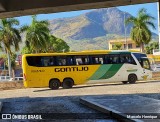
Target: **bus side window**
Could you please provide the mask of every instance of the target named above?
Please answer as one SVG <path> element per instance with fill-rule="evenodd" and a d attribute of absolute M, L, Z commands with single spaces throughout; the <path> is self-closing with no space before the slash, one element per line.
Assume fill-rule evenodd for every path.
<path fill-rule="evenodd" d="M 75 57 L 74 56 L 71 56 L 67 57 L 67 65 L 75 65 L 76 64 L 75 61 Z"/>
<path fill-rule="evenodd" d="M 76 58 L 76 65 L 82 65 L 82 62 L 80 58 Z"/>
<path fill-rule="evenodd" d="M 107 55 L 105 57 L 105 62 L 108 64 L 118 64 L 119 62 L 119 55 L 111 54 Z"/>
<path fill-rule="evenodd" d="M 42 67 L 44 65 L 42 61 L 42 57 L 38 56 L 36 57 L 35 58 L 35 66 Z"/>
<path fill-rule="evenodd" d="M 86 61 L 84 57 L 81 58 L 82 64 L 86 64 Z"/>
<path fill-rule="evenodd" d="M 49 66 L 54 66 L 55 65 L 55 61 L 54 57 L 50 57 L 49 60 Z"/>
<path fill-rule="evenodd" d="M 58 56 L 57 58 L 56 56 L 56 61 L 58 66 L 66 66 L 67 64 L 67 62 L 66 57 L 62 56 Z"/>
<path fill-rule="evenodd" d="M 87 56 L 76 56 L 76 65 L 85 65 L 89 64 L 89 57 Z"/>
<path fill-rule="evenodd" d="M 129 63 L 136 65 L 137 65 L 135 61 L 131 55 L 130 56 L 130 60 L 131 62 Z"/>
<path fill-rule="evenodd" d="M 136 65 L 136 63 L 133 58 L 130 54 L 124 54 L 120 55 L 120 63 L 127 63 Z"/>
<path fill-rule="evenodd" d="M 45 57 L 43 57 L 43 64 L 44 62 L 43 66 L 48 66 L 49 64 L 49 60 Z"/>
<path fill-rule="evenodd" d="M 120 63 L 126 63 L 126 59 L 125 56 L 120 56 Z"/>
<path fill-rule="evenodd" d="M 40 63 L 40 62 L 37 57 L 35 57 L 29 56 L 31 57 L 26 57 L 27 62 L 29 66 L 38 66 L 36 65 Z"/>
<path fill-rule="evenodd" d="M 104 56 L 100 55 L 91 55 L 90 58 L 91 62 L 90 60 L 90 64 L 104 64 Z"/>
<path fill-rule="evenodd" d="M 106 55 L 104 57 L 104 64 L 109 64 L 109 57 L 110 56 Z"/>
<path fill-rule="evenodd" d="M 129 55 L 127 54 L 121 54 L 120 57 L 120 63 L 129 63 L 131 61 L 128 60 L 129 58 L 128 59 Z"/>
<path fill-rule="evenodd" d="M 100 64 L 104 64 L 104 56 L 103 56 L 99 58 L 99 60 Z"/>
<path fill-rule="evenodd" d="M 113 62 L 114 64 L 118 64 L 119 62 L 119 57 L 117 56 L 113 57 L 112 56 Z"/>

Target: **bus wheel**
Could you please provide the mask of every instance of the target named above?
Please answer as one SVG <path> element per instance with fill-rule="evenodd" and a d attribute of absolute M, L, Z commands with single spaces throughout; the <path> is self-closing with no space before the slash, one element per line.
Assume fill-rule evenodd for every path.
<path fill-rule="evenodd" d="M 128 77 L 128 81 L 130 84 L 134 84 L 136 82 L 137 78 L 138 77 L 134 74 L 130 74 Z"/>
<path fill-rule="evenodd" d="M 49 84 L 49 88 L 53 89 L 54 90 L 58 89 L 60 86 L 60 81 L 57 79 L 54 79 L 50 80 Z"/>
<path fill-rule="evenodd" d="M 129 82 L 127 81 L 122 81 L 123 84 L 127 84 Z"/>
<path fill-rule="evenodd" d="M 72 87 L 74 83 L 74 81 L 70 78 L 66 78 L 63 80 L 62 87 L 65 89 L 72 88 Z"/>

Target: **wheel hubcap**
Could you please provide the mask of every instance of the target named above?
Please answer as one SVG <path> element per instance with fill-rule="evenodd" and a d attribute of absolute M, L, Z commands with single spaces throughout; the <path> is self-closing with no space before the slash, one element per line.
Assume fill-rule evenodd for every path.
<path fill-rule="evenodd" d="M 58 86 L 58 84 L 54 82 L 53 85 L 54 87 Z"/>
<path fill-rule="evenodd" d="M 135 79 L 132 75 L 131 80 L 131 81 L 135 81 Z"/>

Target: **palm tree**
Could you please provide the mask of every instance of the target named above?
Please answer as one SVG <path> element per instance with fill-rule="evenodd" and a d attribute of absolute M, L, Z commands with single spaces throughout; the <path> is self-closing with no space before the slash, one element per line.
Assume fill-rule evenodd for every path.
<path fill-rule="evenodd" d="M 51 52 L 49 53 L 56 52 L 56 50 L 54 48 L 53 44 L 55 44 L 57 39 L 57 37 L 55 37 L 55 36 L 50 34 L 49 37 L 49 43 L 47 44 L 47 48 L 46 52 Z"/>
<path fill-rule="evenodd" d="M 25 42 L 27 47 L 34 52 L 38 53 L 43 51 L 46 50 L 47 43 L 49 40 L 49 31 L 50 33 L 48 26 L 49 25 L 48 21 L 38 21 L 35 14 L 34 16 L 33 14 L 32 18 L 32 22 L 30 26 L 23 26 L 21 29 L 22 32 L 24 32 L 25 30 L 26 34 L 26 40 Z"/>
<path fill-rule="evenodd" d="M 153 54 L 153 49 L 159 49 L 159 43 L 157 42 L 153 42 L 151 43 L 147 46 L 146 46 L 145 50 L 147 54 Z"/>
<path fill-rule="evenodd" d="M 9 76 L 12 77 L 12 73 L 10 72 L 12 72 L 11 63 L 11 58 L 12 52 L 11 47 L 14 47 L 15 51 L 18 51 L 19 49 L 19 42 L 21 42 L 21 38 L 19 30 L 15 27 L 18 25 L 19 25 L 19 21 L 17 19 L 11 18 L 7 18 L 9 19 L 1 19 L 0 22 L 0 47 L 3 47 L 5 51 L 7 54 L 8 60 L 8 64 Z"/>
<path fill-rule="evenodd" d="M 138 13 L 137 17 L 131 17 L 127 19 L 126 20 L 126 24 L 133 24 L 133 28 L 131 30 L 131 34 L 130 32 L 131 38 L 131 39 L 135 41 L 138 46 L 140 46 L 140 51 L 143 52 L 144 50 L 144 44 L 148 44 L 151 40 L 152 33 L 151 32 L 149 29 L 149 27 L 153 27 L 151 28 L 155 29 L 155 26 L 153 22 L 152 22 L 155 18 L 148 14 L 146 9 L 143 8 L 139 10 Z"/>

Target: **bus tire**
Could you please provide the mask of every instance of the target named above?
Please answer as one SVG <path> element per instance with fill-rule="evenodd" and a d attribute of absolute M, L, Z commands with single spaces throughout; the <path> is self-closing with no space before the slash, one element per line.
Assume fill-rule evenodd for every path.
<path fill-rule="evenodd" d="M 57 79 L 51 79 L 49 83 L 49 88 L 51 88 L 53 90 L 59 89 L 60 85 L 60 81 Z"/>
<path fill-rule="evenodd" d="M 73 88 L 71 87 L 75 84 L 74 83 L 73 79 L 69 78 L 66 78 L 63 80 L 62 87 L 65 89 Z"/>
<path fill-rule="evenodd" d="M 137 80 L 137 76 L 134 74 L 130 74 L 128 77 L 128 81 L 130 84 L 134 84 Z"/>
<path fill-rule="evenodd" d="M 123 84 L 127 84 L 129 82 L 127 81 L 122 81 Z"/>

